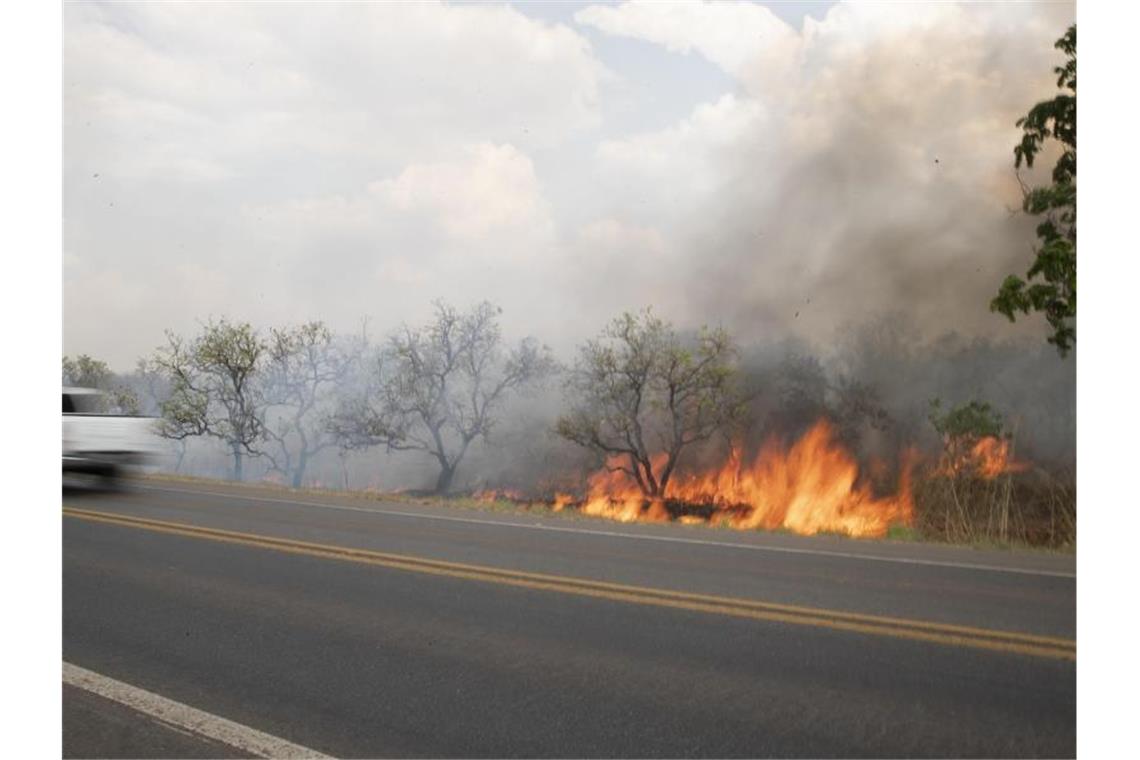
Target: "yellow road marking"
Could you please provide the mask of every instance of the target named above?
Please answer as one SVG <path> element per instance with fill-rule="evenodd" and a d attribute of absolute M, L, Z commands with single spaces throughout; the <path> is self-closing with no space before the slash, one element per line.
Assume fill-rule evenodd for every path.
<path fill-rule="evenodd" d="M 267 536 L 64 506 L 64 516 L 144 530 L 249 546 L 297 554 L 381 566 L 395 569 L 625 602 L 847 631 L 1066 660 L 1076 660 L 1076 642 L 1069 639 L 907 619 L 652 588 L 601 581 L 505 569 Z"/>

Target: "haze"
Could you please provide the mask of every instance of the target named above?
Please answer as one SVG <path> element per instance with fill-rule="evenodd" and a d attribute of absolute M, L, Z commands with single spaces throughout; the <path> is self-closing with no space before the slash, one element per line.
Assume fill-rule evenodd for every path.
<path fill-rule="evenodd" d="M 484 298 L 501 305 L 508 333 L 537 335 L 563 354 L 621 310 L 651 305 L 681 326 L 722 323 L 747 340 L 796 337 L 824 346 L 849 325 L 894 312 L 925 335 L 1044 336 L 1043 319 L 1029 318 L 1012 325 L 986 308 L 1004 275 L 1025 269 L 1031 255 L 1033 221 L 1016 212 L 1021 196 L 1011 161 L 1018 115 L 1053 91 L 1054 41 L 1074 18 L 1073 4 L 675 4 L 65 4 L 65 151 L 64 354 L 91 353 L 123 371 L 163 342 L 163 329 L 191 333 L 200 319 L 221 314 L 263 326 L 321 318 L 338 330 L 355 330 L 366 316 L 375 332 L 426 318 L 434 297 L 465 305 Z"/>

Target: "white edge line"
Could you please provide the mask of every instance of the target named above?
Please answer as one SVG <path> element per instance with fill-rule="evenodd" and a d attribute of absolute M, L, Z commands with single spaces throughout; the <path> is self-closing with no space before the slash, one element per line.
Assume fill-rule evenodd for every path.
<path fill-rule="evenodd" d="M 162 722 L 262 758 L 326 758 L 331 757 L 316 751 L 181 703 L 63 661 L 63 683 L 111 700 L 152 717 Z"/>
<path fill-rule="evenodd" d="M 722 542 L 701 539 L 626 533 L 607 530 L 573 528 L 569 527 L 461 517 L 313 502 L 277 498 L 261 497 L 200 489 L 178 489 L 139 484 L 143 489 L 186 494 L 201 494 L 253 501 L 374 514 L 529 529 L 603 536 L 631 539 L 723 547 L 736 549 L 834 557 L 840 558 L 1018 574 L 1076 579 L 1075 573 L 980 564 L 875 555 L 858 553 Z"/>

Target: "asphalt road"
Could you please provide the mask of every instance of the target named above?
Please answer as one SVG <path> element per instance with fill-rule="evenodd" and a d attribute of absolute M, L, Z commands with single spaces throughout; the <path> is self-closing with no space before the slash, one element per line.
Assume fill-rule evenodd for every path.
<path fill-rule="evenodd" d="M 63 756 L 91 758 L 236 758 L 248 756 L 222 743 L 175 728 L 161 721 L 101 696 L 66 684 L 63 689 Z"/>
<path fill-rule="evenodd" d="M 63 660 L 325 754 L 340 756 L 584 757 L 711 756 L 1074 756 L 1076 747 L 1075 562 L 1072 556 L 978 551 L 948 547 L 535 517 L 263 490 L 149 481 L 120 494 L 64 493 Z M 65 691 L 64 745 L 67 756 L 156 756 L 211 754 L 210 744 L 166 751 L 161 743 L 177 741 L 140 714 L 131 732 L 129 711 Z"/>

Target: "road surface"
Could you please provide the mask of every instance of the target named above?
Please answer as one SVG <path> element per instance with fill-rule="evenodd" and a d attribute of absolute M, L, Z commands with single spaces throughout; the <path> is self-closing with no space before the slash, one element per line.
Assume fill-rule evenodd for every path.
<path fill-rule="evenodd" d="M 981 551 L 951 547 L 528 516 L 219 485 L 147 480 L 122 493 L 64 492 L 63 658 L 69 667 L 305 750 L 340 757 L 423 756 L 446 757 L 1075 756 L 1076 725 L 1075 560 L 1072 556 Z M 252 756 L 260 745 L 218 742 L 206 719 L 178 722 L 71 685 L 64 686 L 64 747 L 66 756 Z"/>

